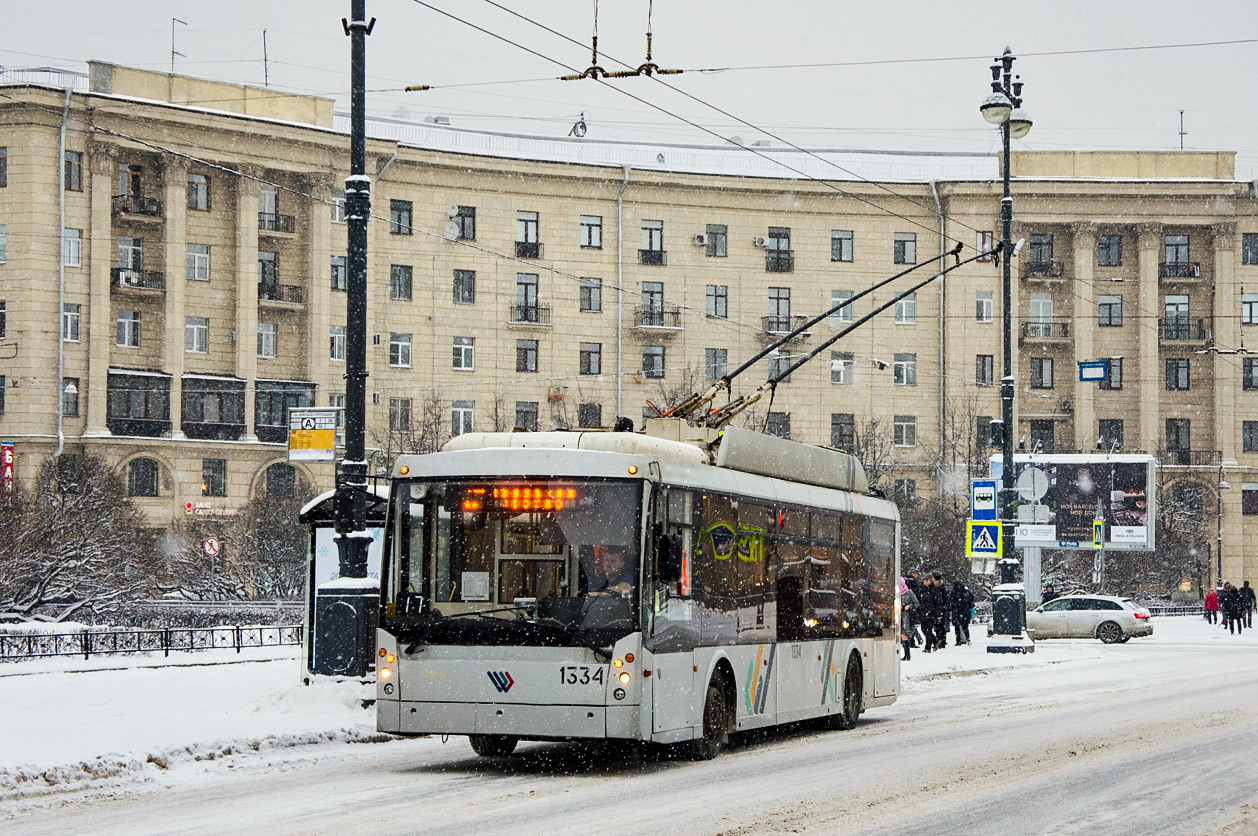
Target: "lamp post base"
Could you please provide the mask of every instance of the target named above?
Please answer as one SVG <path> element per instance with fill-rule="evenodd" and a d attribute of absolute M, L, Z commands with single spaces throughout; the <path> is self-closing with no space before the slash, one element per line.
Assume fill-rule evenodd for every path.
<path fill-rule="evenodd" d="M 987 653 L 1033 653 L 1035 649 L 1034 643 L 1026 632 L 1019 635 L 992 635 L 988 640 Z"/>

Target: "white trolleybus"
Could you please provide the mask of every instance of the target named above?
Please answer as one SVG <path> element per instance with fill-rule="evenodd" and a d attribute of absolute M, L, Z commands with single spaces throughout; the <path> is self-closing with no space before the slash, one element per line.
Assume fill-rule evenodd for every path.
<path fill-rule="evenodd" d="M 899 684 L 898 513 L 894 503 L 870 494 L 861 464 L 847 455 L 729 426 L 721 433 L 665 419 L 648 421 L 647 432 L 470 433 L 455 438 L 439 453 L 398 457 L 394 467 L 386 530 L 377 670 L 378 729 L 399 735 L 466 734 L 479 755 L 508 755 L 520 740 L 622 739 L 679 745 L 691 758 L 712 758 L 733 732 L 814 718 L 836 729 L 852 728 L 865 708 L 892 704 Z"/>

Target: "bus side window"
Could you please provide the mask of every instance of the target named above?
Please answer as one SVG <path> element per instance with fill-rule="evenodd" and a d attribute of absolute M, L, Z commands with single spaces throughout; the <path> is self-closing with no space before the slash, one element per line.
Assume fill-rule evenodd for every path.
<path fill-rule="evenodd" d="M 687 596 L 691 595 L 694 547 L 694 494 L 690 490 L 668 489 L 666 496 L 667 517 L 665 533 L 681 535 L 683 553 L 681 578 L 675 589 L 678 595 Z"/>

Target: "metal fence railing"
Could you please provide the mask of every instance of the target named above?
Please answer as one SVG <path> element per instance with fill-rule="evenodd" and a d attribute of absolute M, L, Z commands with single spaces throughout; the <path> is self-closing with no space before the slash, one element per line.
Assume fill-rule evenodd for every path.
<path fill-rule="evenodd" d="M 237 654 L 244 648 L 298 645 L 302 643 L 302 625 L 238 627 L 84 630 L 64 633 L 23 632 L 19 633 L 0 633 L 0 661 L 13 661 L 36 658 L 64 656 L 81 656 L 86 660 L 92 656 L 122 653 L 159 652 L 168 657 L 171 651 L 189 651 L 215 649 L 235 649 Z"/>

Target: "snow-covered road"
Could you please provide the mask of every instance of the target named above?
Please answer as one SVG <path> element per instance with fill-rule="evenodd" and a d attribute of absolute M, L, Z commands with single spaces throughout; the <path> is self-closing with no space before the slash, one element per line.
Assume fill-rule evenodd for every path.
<path fill-rule="evenodd" d="M 516 757 L 489 762 L 474 757 L 463 738 L 266 748 L 216 759 L 146 766 L 135 782 L 70 794 L 13 800 L 0 807 L 0 830 L 16 833 L 250 833 L 583 834 L 663 832 L 670 835 L 775 833 L 902 834 L 1201 834 L 1258 835 L 1258 634 L 1232 638 L 1195 619 L 1160 619 L 1153 638 L 1110 647 L 1094 642 L 1043 642 L 1032 657 L 992 657 L 977 647 L 953 648 L 906 663 L 904 695 L 894 707 L 870 711 L 852 733 L 793 729 L 743 739 L 713 763 L 674 761 L 655 753 L 554 744 L 522 744 Z M 220 701 L 257 705 L 255 715 L 282 706 L 291 733 L 302 728 L 302 699 L 323 723 L 344 716 L 348 728 L 368 718 L 348 706 L 338 715 L 309 696 L 231 696 L 220 693 Z M 9 697 L 10 680 L 0 675 L 0 701 Z M 0 767 L 12 762 L 0 743 Z M 94 674 L 55 674 L 89 680 Z"/>

